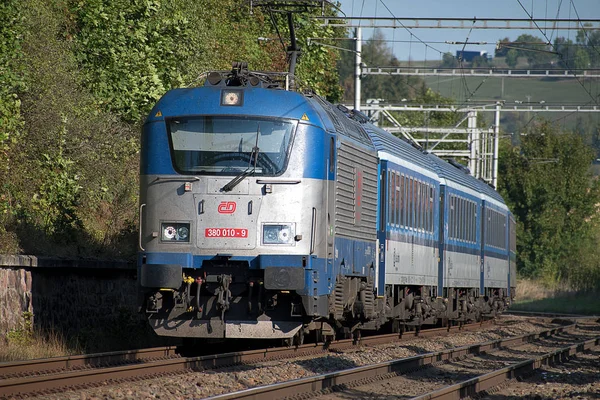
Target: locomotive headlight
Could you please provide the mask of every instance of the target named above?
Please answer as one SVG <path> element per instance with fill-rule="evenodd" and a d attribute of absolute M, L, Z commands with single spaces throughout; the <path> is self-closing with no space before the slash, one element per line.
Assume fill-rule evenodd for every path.
<path fill-rule="evenodd" d="M 161 223 L 161 240 L 171 242 L 189 242 L 190 232 L 190 223 Z"/>
<path fill-rule="evenodd" d="M 227 90 L 223 90 L 221 94 L 221 106 L 241 106 L 243 103 L 243 91 L 239 90 L 233 90 L 229 89 Z"/>
<path fill-rule="evenodd" d="M 295 228 L 295 224 L 279 224 L 273 225 L 269 224 L 265 224 L 263 227 L 263 244 L 290 244 L 294 243 Z"/>
<path fill-rule="evenodd" d="M 182 241 L 187 241 L 187 240 L 189 236 L 189 230 L 188 226 L 180 226 L 177 230 L 177 234 Z"/>

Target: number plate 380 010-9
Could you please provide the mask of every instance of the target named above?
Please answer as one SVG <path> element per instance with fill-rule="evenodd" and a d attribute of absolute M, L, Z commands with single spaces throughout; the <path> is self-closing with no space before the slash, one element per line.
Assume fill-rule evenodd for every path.
<path fill-rule="evenodd" d="M 210 238 L 248 238 L 248 230 L 240 228 L 205 228 L 205 237 Z"/>

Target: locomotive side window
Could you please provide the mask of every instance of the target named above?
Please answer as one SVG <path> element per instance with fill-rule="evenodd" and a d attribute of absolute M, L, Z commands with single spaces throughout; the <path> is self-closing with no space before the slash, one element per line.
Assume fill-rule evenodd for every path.
<path fill-rule="evenodd" d="M 404 228 L 408 228 L 410 223 L 408 214 L 409 210 L 409 205 L 410 201 L 408 197 L 409 189 L 409 177 L 403 174 L 401 177 L 403 183 L 403 187 L 401 193 L 402 198 L 403 200 L 401 212 L 401 218 L 403 222 Z"/>
<path fill-rule="evenodd" d="M 401 204 L 402 200 L 400 192 L 400 184 L 402 177 L 397 172 L 395 175 L 395 182 L 394 186 L 395 190 L 395 197 L 396 201 L 395 208 L 395 214 L 394 223 L 398 228 L 400 221 L 400 212 Z"/>
<path fill-rule="evenodd" d="M 335 142 L 334 138 L 331 138 L 330 141 L 329 160 L 329 173 L 333 173 L 335 169 Z"/>
<path fill-rule="evenodd" d="M 486 211 L 487 226 L 486 241 L 485 239 L 486 245 L 492 246 L 501 249 L 506 249 L 506 216 L 498 211 L 488 208 Z"/>
<path fill-rule="evenodd" d="M 434 229 L 434 199 L 435 191 L 432 185 L 428 183 L 419 181 L 416 177 L 412 177 L 391 169 L 387 171 L 387 197 L 389 206 L 386 211 L 388 224 L 391 228 L 395 227 L 423 232 L 433 233 Z"/>
<path fill-rule="evenodd" d="M 252 168 L 255 175 L 270 176 L 279 175 L 285 170 L 290 152 L 293 134 L 297 125 L 295 121 L 276 119 L 260 119 L 225 117 L 200 117 L 196 118 L 174 119 L 169 121 L 169 140 L 175 169 L 181 174 L 235 175 Z"/>
<path fill-rule="evenodd" d="M 407 228 L 409 224 L 408 217 L 408 187 L 409 183 L 407 175 L 403 175 L 403 186 L 402 193 L 401 191 L 404 201 L 403 200 L 402 211 L 402 215 L 403 225 Z"/>
<path fill-rule="evenodd" d="M 418 181 L 417 182 L 417 203 L 418 207 L 417 214 L 418 215 L 417 226 L 418 230 L 422 230 L 423 226 L 422 222 L 423 214 L 423 198 L 422 183 Z"/>
<path fill-rule="evenodd" d="M 389 184 L 390 192 L 390 201 L 391 205 L 390 210 L 390 216 L 389 220 L 391 225 L 394 227 L 397 213 L 397 194 L 396 187 L 397 177 L 397 173 L 392 171 L 390 174 L 390 186 Z"/>
<path fill-rule="evenodd" d="M 449 223 L 448 234 L 449 238 L 465 242 L 476 243 L 476 203 L 470 200 L 454 195 L 450 195 Z"/>
<path fill-rule="evenodd" d="M 394 171 L 390 171 L 389 176 L 389 201 L 390 205 L 389 214 L 389 222 L 392 227 L 394 224 L 395 209 L 396 205 L 395 198 L 396 194 L 395 187 L 395 173 Z"/>

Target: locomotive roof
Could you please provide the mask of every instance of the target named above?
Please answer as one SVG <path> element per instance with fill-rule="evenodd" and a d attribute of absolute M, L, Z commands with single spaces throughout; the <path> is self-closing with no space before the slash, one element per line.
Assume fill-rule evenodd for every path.
<path fill-rule="evenodd" d="M 299 119 L 302 115 L 314 123 L 319 121 L 327 131 L 334 132 L 359 143 L 366 147 L 391 156 L 392 161 L 396 158 L 406 162 L 425 175 L 432 177 L 441 183 L 452 182 L 486 196 L 504 204 L 502 197 L 488 185 L 432 154 L 425 153 L 411 144 L 378 127 L 366 122 L 361 114 L 341 106 L 335 106 L 317 96 L 302 96 L 301 94 L 288 91 L 259 87 L 244 87 L 245 99 L 253 114 L 269 116 L 277 115 L 281 117 Z M 198 104 L 202 104 L 203 114 L 235 114 L 239 112 L 237 107 L 224 108 L 220 106 L 221 86 L 209 86 L 201 88 L 174 89 L 165 94 L 152 110 L 146 122 L 150 122 L 172 116 L 188 116 L 197 115 Z"/>
<path fill-rule="evenodd" d="M 188 117 L 200 115 L 226 115 L 249 114 L 257 116 L 287 118 L 299 120 L 305 119 L 315 123 L 321 123 L 322 116 L 318 113 L 316 108 L 310 105 L 305 96 L 295 92 L 258 87 L 243 87 L 235 86 L 229 87 L 209 86 L 189 88 L 181 88 L 170 90 L 159 100 L 150 113 L 146 121 L 147 123 L 171 117 Z M 243 92 L 242 102 L 241 106 L 221 106 L 221 102 L 223 90 L 227 90 Z"/>

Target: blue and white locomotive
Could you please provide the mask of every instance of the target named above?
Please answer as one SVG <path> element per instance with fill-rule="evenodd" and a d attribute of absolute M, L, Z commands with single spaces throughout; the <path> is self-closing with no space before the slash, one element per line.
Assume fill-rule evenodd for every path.
<path fill-rule="evenodd" d="M 231 72 L 211 72 L 203 87 L 171 90 L 153 108 L 143 127 L 141 155 L 139 265 L 140 306 L 158 335 L 191 338 L 277 338 L 302 342 L 304 335 L 313 332 L 319 337 L 346 336 L 388 325 L 396 329 L 452 321 L 474 321 L 500 313 L 510 304 L 515 288 L 515 225 L 512 215 L 497 192 L 462 169 L 425 152 L 369 123 L 362 114 L 331 104 L 316 95 L 306 95 L 283 89 L 283 84 L 267 74 L 250 72 L 238 64 Z"/>

